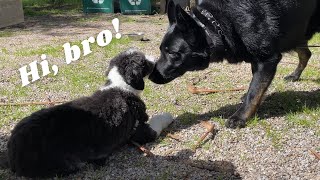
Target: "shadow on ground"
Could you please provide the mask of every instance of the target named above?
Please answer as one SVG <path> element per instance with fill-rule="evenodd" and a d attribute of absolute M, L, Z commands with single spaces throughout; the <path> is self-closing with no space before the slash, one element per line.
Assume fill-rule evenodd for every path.
<path fill-rule="evenodd" d="M 145 171 L 149 171 L 151 176 L 156 174 L 152 173 L 156 171 L 162 172 L 170 168 L 176 169 L 178 173 L 177 176 L 181 177 L 182 176 L 186 179 L 193 179 L 195 175 L 197 177 L 201 176 L 200 172 L 207 177 L 214 179 L 242 179 L 238 172 L 237 174 L 236 168 L 231 162 L 225 161 L 215 161 L 193 160 L 189 159 L 196 153 L 188 149 L 184 149 L 173 156 L 160 156 L 142 157 L 147 159 L 148 161 L 158 165 L 153 167 L 141 167 Z M 18 177 L 8 169 L 6 160 L 6 148 L 1 147 L 0 156 L 0 179 L 15 179 Z M 97 173 L 102 173 L 109 168 L 122 169 L 124 165 L 122 161 L 118 162 L 111 159 L 106 161 L 105 165 L 92 165 L 95 167 L 92 171 L 97 171 Z M 137 162 L 134 160 L 130 162 L 127 162 L 127 166 L 134 168 L 138 168 L 134 165 L 138 163 L 138 162 L 142 155 L 136 149 L 136 147 L 126 146 L 120 149 L 114 153 L 117 154 L 133 150 L 135 153 L 129 155 L 136 157 Z M 7 143 L 8 137 L 4 135 L 0 135 L 1 145 Z M 192 170 L 187 172 L 182 175 L 180 171 L 179 167 L 187 167 Z M 70 175 L 76 177 L 82 173 L 88 171 L 85 167 L 77 173 Z M 168 174 L 167 173 L 168 177 L 172 177 L 172 174 Z M 64 178 L 68 179 L 68 176 L 65 176 Z M 161 168 L 158 167 L 162 164 Z"/>
<path fill-rule="evenodd" d="M 192 151 L 188 149 L 185 149 L 180 151 L 174 156 L 156 156 L 151 158 L 156 159 L 158 160 L 156 161 L 167 161 L 171 162 L 175 164 L 183 164 L 189 166 L 191 166 L 194 170 L 195 171 L 191 173 L 195 173 L 198 171 L 205 171 L 206 175 L 210 176 L 214 179 L 242 179 L 239 173 L 237 173 L 236 168 L 231 162 L 222 160 L 220 161 L 215 161 L 207 160 L 209 161 L 199 160 L 191 160 L 189 157 L 193 156 L 195 152 Z M 193 179 L 193 178 L 186 175 L 185 179 L 189 179 L 187 178 Z M 192 174 L 188 175 L 192 176 Z"/>
<path fill-rule="evenodd" d="M 257 114 L 259 118 L 263 118 L 280 117 L 285 115 L 289 113 L 296 113 L 301 112 L 305 109 L 315 109 L 320 107 L 320 89 L 313 91 L 292 91 L 278 92 L 268 95 L 267 97 L 260 107 Z M 191 118 L 190 122 L 195 122 L 188 125 L 190 126 L 195 123 L 198 123 L 199 120 L 207 120 L 215 117 L 227 119 L 229 117 L 234 113 L 241 104 L 237 103 L 239 104 L 227 105 L 216 110 L 201 114 L 185 113 L 180 115 L 175 119 L 178 121 L 181 119 Z M 175 129 L 172 131 L 178 131 L 181 129 Z"/>

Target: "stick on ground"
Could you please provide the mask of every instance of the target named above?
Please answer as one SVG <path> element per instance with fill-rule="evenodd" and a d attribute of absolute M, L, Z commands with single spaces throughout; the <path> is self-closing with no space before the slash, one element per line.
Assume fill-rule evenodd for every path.
<path fill-rule="evenodd" d="M 148 156 L 154 156 L 154 154 L 149 150 L 143 146 L 142 146 L 139 144 L 133 141 L 131 141 L 132 144 L 139 148 L 139 150 L 146 154 Z"/>
<path fill-rule="evenodd" d="M 316 152 L 316 151 L 311 149 L 310 151 L 319 161 L 320 159 L 320 154 Z"/>
<path fill-rule="evenodd" d="M 214 129 L 214 125 L 206 121 L 202 121 L 201 124 L 203 124 L 203 125 L 207 130 L 208 131 L 204 133 L 201 137 L 197 143 L 194 147 L 193 149 L 194 151 L 198 148 L 199 148 L 204 139 L 211 133 L 212 133 Z"/>
<path fill-rule="evenodd" d="M 167 137 L 168 137 L 177 141 L 182 141 L 180 140 L 181 138 L 179 136 L 169 133 L 168 132 Z"/>
<path fill-rule="evenodd" d="M 238 88 L 234 89 L 218 90 L 210 89 L 198 88 L 194 86 L 190 85 L 188 87 L 188 91 L 192 93 L 193 94 L 199 94 L 203 93 L 207 94 L 212 93 L 230 92 L 235 91 L 242 91 L 247 89 L 245 88 Z"/>
<path fill-rule="evenodd" d="M 59 104 L 67 102 L 68 101 L 47 101 L 45 102 L 32 102 L 16 103 L 0 103 L 0 106 L 22 106 L 37 105 L 50 105 Z"/>

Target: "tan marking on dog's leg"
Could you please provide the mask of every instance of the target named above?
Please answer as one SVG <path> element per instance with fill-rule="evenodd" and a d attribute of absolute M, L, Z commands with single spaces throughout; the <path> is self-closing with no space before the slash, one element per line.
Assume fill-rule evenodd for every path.
<path fill-rule="evenodd" d="M 295 81 L 299 80 L 300 77 L 304 69 L 305 69 L 312 54 L 310 50 L 307 47 L 307 43 L 304 44 L 305 47 L 298 48 L 297 47 L 295 51 L 298 53 L 299 59 L 299 63 L 297 67 L 294 72 L 289 75 L 285 77 L 285 80 L 290 81 Z"/>

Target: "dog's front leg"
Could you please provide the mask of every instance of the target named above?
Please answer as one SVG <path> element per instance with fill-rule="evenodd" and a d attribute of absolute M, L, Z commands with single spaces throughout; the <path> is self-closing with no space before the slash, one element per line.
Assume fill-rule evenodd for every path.
<path fill-rule="evenodd" d="M 252 69 L 253 77 L 247 94 L 243 103 L 237 111 L 228 119 L 226 123 L 226 127 L 231 128 L 241 127 L 245 127 L 246 121 L 248 119 L 257 111 L 257 109 L 261 102 L 262 97 L 272 81 L 276 72 L 277 66 L 281 58 L 281 54 L 279 53 L 266 60 L 262 61 L 257 61 L 252 63 Z"/>

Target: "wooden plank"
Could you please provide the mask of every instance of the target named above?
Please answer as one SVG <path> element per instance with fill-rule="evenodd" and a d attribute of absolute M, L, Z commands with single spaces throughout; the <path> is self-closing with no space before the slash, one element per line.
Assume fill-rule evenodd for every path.
<path fill-rule="evenodd" d="M 0 28 L 20 23 L 24 21 L 24 17 L 22 5 L 22 1 L 20 0 L 0 0 Z"/>

